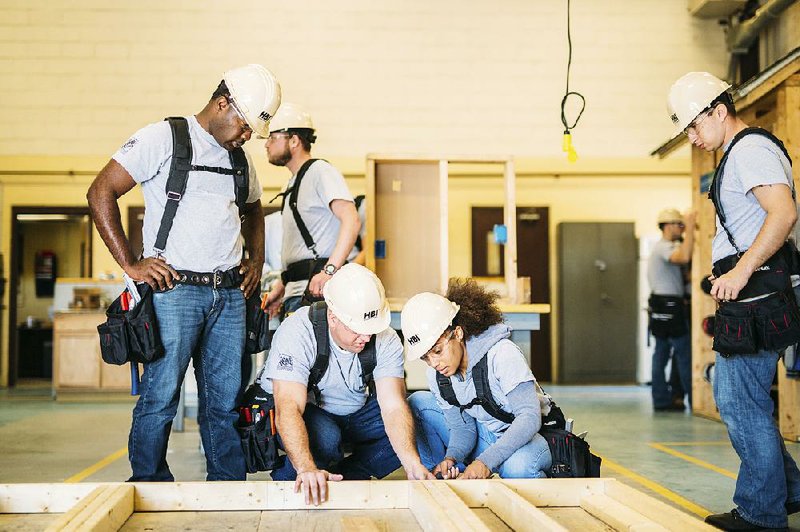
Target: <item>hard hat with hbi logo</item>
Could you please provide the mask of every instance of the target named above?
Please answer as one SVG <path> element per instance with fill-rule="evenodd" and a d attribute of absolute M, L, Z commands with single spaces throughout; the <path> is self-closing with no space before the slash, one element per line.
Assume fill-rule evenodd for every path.
<path fill-rule="evenodd" d="M 415 360 L 420 358 L 431 349 L 443 332 L 449 327 L 460 308 L 457 304 L 440 295 L 428 292 L 424 292 L 416 295 L 409 299 L 401 311 L 401 326 L 405 342 L 405 355 L 408 360 Z"/>
<path fill-rule="evenodd" d="M 707 72 L 690 72 L 683 76 L 674 83 L 670 89 L 667 102 L 668 110 L 671 119 L 676 128 L 674 134 L 678 135 L 702 112 L 708 108 L 715 99 L 730 89 L 731 85 Z"/>
<path fill-rule="evenodd" d="M 353 263 L 348 263 L 340 268 L 323 287 L 323 293 L 324 299 L 329 309 L 340 322 L 357 334 L 370 335 L 380 333 L 389 327 L 391 317 L 389 306 L 382 283 L 374 273 L 363 266 Z"/>
<path fill-rule="evenodd" d="M 314 130 L 313 122 L 309 113 L 299 105 L 285 101 L 280 107 L 273 119 L 271 120 L 269 129 L 270 133 L 277 132 L 286 131 L 290 129 L 307 129 Z"/>
<path fill-rule="evenodd" d="M 667 208 L 659 212 L 657 220 L 657 224 L 666 223 L 682 223 L 683 217 L 681 213 L 677 209 L 673 208 Z"/>
<path fill-rule="evenodd" d="M 245 66 L 232 69 L 224 73 L 223 78 L 228 89 L 233 103 L 241 112 L 247 123 L 256 135 L 266 138 L 269 133 L 269 123 L 277 111 L 281 103 L 281 87 L 273 73 L 261 65 L 257 64 L 250 64 Z"/>

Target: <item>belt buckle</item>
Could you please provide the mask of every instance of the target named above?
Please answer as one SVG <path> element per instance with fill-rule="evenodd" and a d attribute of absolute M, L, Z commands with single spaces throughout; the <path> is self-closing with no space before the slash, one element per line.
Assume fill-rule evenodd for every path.
<path fill-rule="evenodd" d="M 213 287 L 216 289 L 220 285 L 222 281 L 222 277 L 221 272 L 218 271 L 218 270 L 213 272 Z"/>

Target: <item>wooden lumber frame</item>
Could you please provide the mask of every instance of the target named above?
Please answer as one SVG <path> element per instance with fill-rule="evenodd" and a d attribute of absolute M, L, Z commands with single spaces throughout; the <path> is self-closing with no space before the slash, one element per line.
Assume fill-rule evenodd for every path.
<path fill-rule="evenodd" d="M 439 199 L 438 211 L 439 219 L 439 292 L 445 293 L 449 277 L 448 254 L 448 193 L 449 165 L 456 164 L 502 165 L 502 176 L 504 184 L 504 223 L 507 229 L 507 241 L 505 245 L 504 258 L 505 283 L 509 302 L 514 303 L 518 301 L 517 273 L 518 269 L 516 241 L 516 217 L 515 168 L 512 156 L 473 156 L 453 155 L 447 156 L 368 154 L 366 161 L 366 205 L 367 217 L 364 247 L 366 254 L 366 266 L 376 272 L 375 243 L 377 223 L 375 203 L 376 204 L 378 167 L 383 164 L 438 164 L 438 183 L 430 186 L 437 187 Z"/>
<path fill-rule="evenodd" d="M 480 518 L 479 511 L 490 511 L 514 530 L 562 531 L 567 529 L 548 513 L 548 508 L 582 508 L 587 514 L 618 530 L 715 530 L 697 519 L 612 479 L 559 479 L 443 481 L 352 481 L 329 484 L 329 500 L 318 507 L 306 506 L 302 493 L 294 493 L 294 483 L 262 481 L 211 483 L 197 482 L 175 483 L 35 484 L 0 484 L 0 514 L 63 513 L 50 523 L 48 530 L 119 530 L 135 512 L 189 512 L 319 510 L 409 510 L 423 530 L 485 531 L 491 528 Z M 368 515 L 342 517 L 339 522 L 344 530 L 381 531 L 382 526 Z"/>

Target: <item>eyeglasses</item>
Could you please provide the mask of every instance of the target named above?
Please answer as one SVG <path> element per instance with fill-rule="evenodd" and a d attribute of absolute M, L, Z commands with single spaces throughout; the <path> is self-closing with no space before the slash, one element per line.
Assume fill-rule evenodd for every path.
<path fill-rule="evenodd" d="M 267 143 L 275 141 L 277 136 L 282 136 L 286 138 L 291 137 L 293 133 L 285 132 L 274 132 L 269 134 L 266 139 Z"/>
<path fill-rule="evenodd" d="M 235 102 L 231 97 L 228 97 L 227 100 L 230 105 L 234 110 L 238 118 L 240 119 L 241 123 L 240 127 L 241 127 L 243 133 L 252 132 L 252 130 L 247 121 L 243 113 L 238 107 Z"/>
<path fill-rule="evenodd" d="M 455 333 L 455 329 L 452 329 L 449 334 L 443 341 L 435 343 L 428 352 L 421 357 L 421 360 L 426 363 L 433 359 L 439 359 L 442 355 L 445 347 L 452 339 Z"/>
<path fill-rule="evenodd" d="M 695 135 L 697 134 L 697 129 L 704 120 L 713 113 L 713 108 L 707 110 L 702 112 L 702 116 L 698 120 L 697 118 L 688 125 L 682 132 L 686 135 L 692 134 Z"/>

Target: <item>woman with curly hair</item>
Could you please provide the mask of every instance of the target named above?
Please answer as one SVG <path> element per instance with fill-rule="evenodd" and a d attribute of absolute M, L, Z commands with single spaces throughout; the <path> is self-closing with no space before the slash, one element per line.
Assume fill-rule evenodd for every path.
<path fill-rule="evenodd" d="M 503 323 L 503 317 L 496 303 L 497 295 L 488 292 L 471 279 L 451 279 L 446 297 L 431 293 L 417 294 L 406 303 L 401 314 L 401 325 L 405 341 L 406 357 L 410 360 L 421 359 L 428 364 L 427 377 L 430 390 L 413 393 L 409 401 L 417 426 L 417 443 L 422 463 L 444 478 L 456 478 L 462 470 L 461 478 L 487 478 L 496 472 L 503 478 L 542 478 L 551 465 L 551 455 L 546 440 L 538 433 L 542 425 L 542 415 L 549 413 L 551 402 L 538 385 L 521 351 L 510 339 L 511 329 Z M 502 411 L 500 420 L 479 403 L 472 374 L 480 372 L 486 373 L 492 399 Z M 442 389 L 451 388 L 460 407 L 454 406 L 443 397 Z"/>

